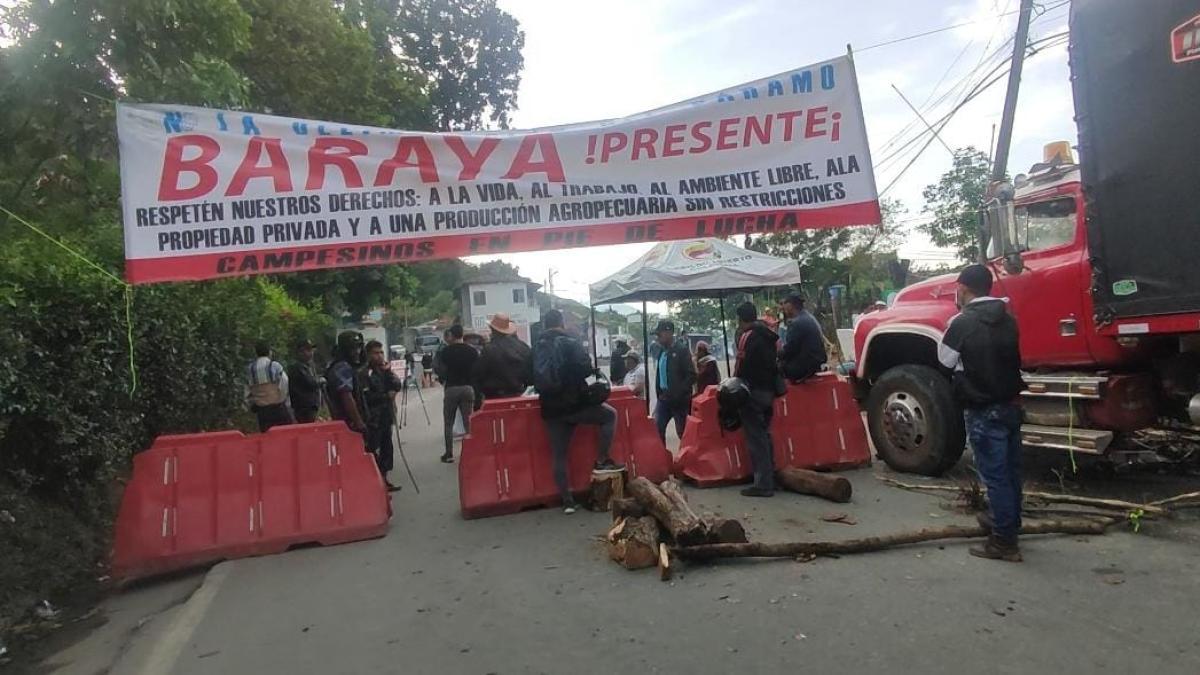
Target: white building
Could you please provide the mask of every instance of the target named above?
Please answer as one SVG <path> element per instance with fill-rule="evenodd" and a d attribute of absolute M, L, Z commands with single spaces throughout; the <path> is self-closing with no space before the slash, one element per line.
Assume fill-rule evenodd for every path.
<path fill-rule="evenodd" d="M 535 298 L 535 294 L 540 285 L 518 275 L 503 275 L 486 274 L 466 282 L 459 290 L 463 321 L 480 334 L 487 335 L 489 322 L 495 314 L 506 313 L 518 327 L 516 335 L 528 345 L 531 341 L 530 327 L 540 320 L 540 313 Z"/>

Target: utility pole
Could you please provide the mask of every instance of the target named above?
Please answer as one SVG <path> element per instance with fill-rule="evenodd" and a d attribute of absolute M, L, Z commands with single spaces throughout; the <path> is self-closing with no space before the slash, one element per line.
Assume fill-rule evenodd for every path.
<path fill-rule="evenodd" d="M 997 141 L 991 177 L 992 181 L 1002 181 L 1006 173 L 1021 75 L 1027 45 L 1029 24 L 1031 19 L 1033 0 L 1021 0 L 1019 17 L 1014 40 L 1012 59 L 998 141 Z"/>
<path fill-rule="evenodd" d="M 551 309 L 556 308 L 556 298 L 554 294 L 554 278 L 557 273 L 557 271 L 552 267 L 548 269 L 547 280 L 547 286 L 550 299 Z"/>

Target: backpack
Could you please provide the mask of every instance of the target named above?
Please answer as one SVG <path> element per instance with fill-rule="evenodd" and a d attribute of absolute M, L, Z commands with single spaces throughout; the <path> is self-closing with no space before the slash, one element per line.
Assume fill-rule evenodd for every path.
<path fill-rule="evenodd" d="M 562 386 L 563 357 L 560 342 L 566 337 L 559 334 L 547 345 L 539 345 L 539 349 L 535 350 L 533 356 L 534 385 L 538 392 L 543 395 L 560 393 Z"/>

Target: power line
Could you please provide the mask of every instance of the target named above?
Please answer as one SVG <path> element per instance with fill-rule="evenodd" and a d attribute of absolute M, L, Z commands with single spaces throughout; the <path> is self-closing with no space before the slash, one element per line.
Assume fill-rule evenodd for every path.
<path fill-rule="evenodd" d="M 995 31 L 993 31 L 976 66 L 960 79 L 958 83 L 939 96 L 934 103 L 926 108 L 927 99 L 932 97 L 941 83 L 966 51 L 966 47 L 941 77 L 922 106 L 928 113 L 957 92 L 969 90 L 971 80 L 985 67 L 985 63 L 994 63 L 993 70 L 1009 60 L 1005 56 L 1011 52 L 1009 48 L 1015 36 L 1010 38 L 993 52 L 987 52 L 995 37 Z M 1070 0 L 1063 1 L 1050 6 L 1035 5 L 1032 23 L 1044 18 L 1055 9 L 1068 5 Z M 886 152 L 902 139 L 915 125 L 915 121 L 911 121 L 882 145 L 881 151 Z M 924 132 L 919 132 L 917 136 L 906 142 L 898 152 L 902 152 L 923 136 Z M 890 157 L 898 153 L 893 153 L 876 163 L 877 168 L 886 168 Z M 1011 4 L 1011 0 L 1005 4 L 1005 11 L 995 16 L 1000 17 L 1018 13 L 1018 11 L 1007 11 Z M 991 73 L 987 73 L 976 82 L 976 86 L 990 77 Z M 1037 44 L 1033 41 L 1030 46 Z"/>
<path fill-rule="evenodd" d="M 1005 64 L 1001 62 L 985 75 L 971 90 L 963 100 L 934 123 L 934 131 L 940 132 L 950 120 L 964 105 L 972 100 L 989 88 L 1007 74 L 1007 69 L 997 74 Z M 922 131 L 874 164 L 877 171 L 884 169 L 913 145 L 918 142 L 927 135 L 930 131 Z M 1065 40 L 1067 33 L 1058 33 L 1029 43 L 1029 47 L 1041 46 L 1043 49 L 1055 46 Z M 901 172 L 901 176 L 915 162 L 934 138 L 930 138 L 917 152 Z M 894 179 L 888 187 L 894 184 Z"/>

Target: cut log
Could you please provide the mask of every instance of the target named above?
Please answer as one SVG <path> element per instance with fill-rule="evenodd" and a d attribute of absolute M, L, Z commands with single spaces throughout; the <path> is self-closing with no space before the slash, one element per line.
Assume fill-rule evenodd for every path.
<path fill-rule="evenodd" d="M 976 538 L 986 536 L 983 528 L 976 526 L 947 526 L 888 535 L 840 541 L 822 542 L 714 544 L 675 548 L 671 551 L 680 558 L 692 560 L 708 560 L 722 558 L 761 557 L 786 557 L 849 554 L 877 551 L 904 545 L 935 540 L 959 538 Z M 1104 533 L 1107 527 L 1121 520 L 1116 518 L 1106 520 L 1075 518 L 1023 524 L 1020 532 L 1025 535 L 1046 534 L 1100 535 Z"/>
<path fill-rule="evenodd" d="M 598 473 L 594 472 L 591 477 L 588 504 L 590 510 L 600 512 L 609 512 L 613 500 L 622 498 L 624 494 L 624 473 Z"/>
<path fill-rule="evenodd" d="M 716 518 L 709 521 L 709 543 L 746 543 L 748 539 L 743 526 L 738 520 L 723 518 Z"/>
<path fill-rule="evenodd" d="M 793 492 L 821 497 L 834 502 L 843 503 L 850 502 L 852 495 L 852 485 L 846 478 L 799 468 L 788 468 L 780 470 L 776 474 L 777 480 L 782 487 Z"/>
<path fill-rule="evenodd" d="M 635 499 L 630 496 L 612 500 L 611 509 L 614 521 L 621 518 L 639 518 L 647 515 L 646 509 Z"/>
<path fill-rule="evenodd" d="M 641 569 L 657 566 L 659 559 L 659 550 L 661 535 L 659 524 L 653 517 L 647 516 L 633 520 L 626 520 L 625 524 L 609 543 L 610 558 L 629 569 Z"/>
<path fill-rule="evenodd" d="M 652 482 L 642 476 L 626 484 L 626 492 L 631 496 L 664 527 L 677 545 L 686 546 L 704 543 L 707 539 L 707 526 L 689 507 L 683 508 L 679 506 Z"/>
<path fill-rule="evenodd" d="M 669 581 L 672 576 L 672 570 L 669 550 L 665 543 L 660 543 L 658 554 L 658 567 L 661 581 Z"/>
<path fill-rule="evenodd" d="M 627 518 L 620 518 L 615 522 L 606 535 L 606 540 L 611 543 L 615 542 L 617 538 L 624 529 L 627 522 Z"/>

